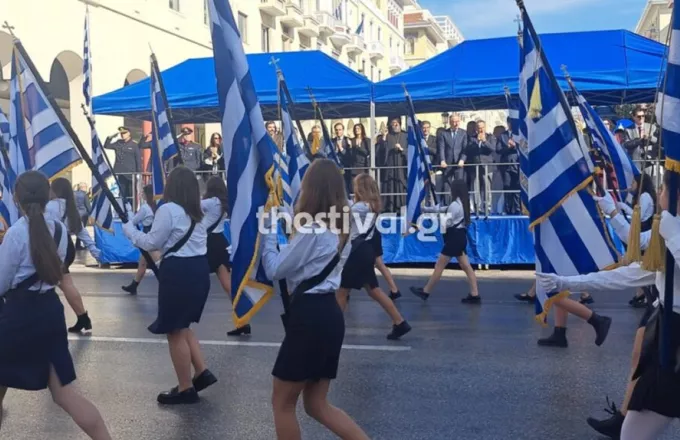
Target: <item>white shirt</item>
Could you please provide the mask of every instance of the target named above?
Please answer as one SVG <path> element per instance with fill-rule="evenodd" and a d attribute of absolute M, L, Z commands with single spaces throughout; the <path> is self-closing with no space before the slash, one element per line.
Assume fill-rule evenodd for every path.
<path fill-rule="evenodd" d="M 54 199 L 48 202 L 45 209 L 45 218 L 58 221 L 63 222 L 67 228 L 66 232 L 70 234 L 71 230 L 69 226 L 68 219 L 66 215 L 66 201 L 63 199 L 57 198 L 59 199 Z M 85 227 L 81 227 L 81 231 L 76 234 L 77 238 L 81 241 L 92 255 L 97 259 L 101 253 Z"/>
<path fill-rule="evenodd" d="M 445 222 L 447 228 L 452 227 L 457 225 L 457 229 L 463 229 L 467 227 L 464 221 L 465 215 L 463 205 L 459 198 L 458 198 L 447 207 L 442 207 L 438 206 L 432 207 L 424 207 L 422 212 L 431 213 L 447 213 Z"/>
<path fill-rule="evenodd" d="M 335 256 L 339 245 L 339 239 L 338 235 L 315 223 L 300 228 L 293 236 L 287 245 L 281 245 L 278 250 L 278 237 L 276 233 L 263 234 L 262 255 L 262 261 L 267 277 L 273 280 L 286 279 L 289 293 L 292 294 L 296 287 L 303 281 L 318 275 Z M 328 277 L 318 285 L 304 293 L 308 294 L 335 292 L 340 286 L 342 270 L 352 247 L 346 244 L 342 252 L 340 261 Z"/>
<path fill-rule="evenodd" d="M 26 217 L 22 217 L 8 229 L 0 246 L 0 291 L 0 295 L 4 295 L 9 290 L 17 286 L 21 282 L 33 275 L 36 271 L 31 257 L 29 235 L 28 221 Z M 62 228 L 62 235 L 58 247 L 58 256 L 63 262 L 66 256 L 67 244 L 67 230 L 65 225 L 61 224 Z M 44 292 L 55 287 L 44 283 L 38 283 L 29 289 Z M 56 221 L 50 220 L 46 220 L 50 234 L 53 238 Z"/>
<path fill-rule="evenodd" d="M 354 240 L 361 235 L 366 233 L 373 224 L 378 221 L 377 217 L 372 211 L 369 205 L 365 202 L 359 202 L 350 204 L 351 210 L 351 224 L 350 241 Z M 373 236 L 375 230 L 374 228 L 366 238 L 366 240 L 370 240 Z"/>
<path fill-rule="evenodd" d="M 148 227 L 152 225 L 154 220 L 154 213 L 152 209 L 148 204 L 144 203 L 140 208 L 137 213 L 135 213 L 131 220 L 132 224 L 136 226 L 142 225 L 144 227 Z"/>
<path fill-rule="evenodd" d="M 204 216 L 202 223 L 206 229 L 218 222 L 212 233 L 223 233 L 224 229 L 224 220 L 227 214 L 222 212 L 222 203 L 218 198 L 215 197 L 207 199 L 201 201 L 201 206 Z"/>
<path fill-rule="evenodd" d="M 654 203 L 652 198 L 649 193 L 645 193 L 641 194 L 639 201 L 640 206 L 641 218 L 642 222 L 646 221 L 654 215 L 655 211 Z M 618 207 L 623 211 L 629 216 L 633 214 L 633 208 L 625 203 L 620 203 Z"/>
<path fill-rule="evenodd" d="M 125 234 L 135 246 L 147 251 L 160 250 L 165 253 L 184 237 L 190 228 L 191 220 L 182 207 L 172 202 L 167 202 L 157 209 L 151 230 L 146 234 L 139 230 L 130 222 L 124 224 L 123 229 Z M 193 233 L 184 246 L 178 251 L 167 255 L 166 257 L 174 256 L 183 258 L 206 255 L 207 251 L 206 241 L 207 237 L 205 226 L 200 222 L 195 225 Z"/>

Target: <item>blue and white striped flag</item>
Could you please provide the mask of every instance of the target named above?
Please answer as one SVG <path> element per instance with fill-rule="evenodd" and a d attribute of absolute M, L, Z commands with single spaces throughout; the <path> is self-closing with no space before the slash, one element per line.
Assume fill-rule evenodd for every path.
<path fill-rule="evenodd" d="M 506 91 L 506 100 L 508 108 L 509 119 L 511 128 L 512 139 L 515 143 L 519 158 L 520 174 L 520 197 L 522 213 L 528 216 L 528 208 L 529 204 L 528 193 L 528 182 L 527 175 L 529 172 L 529 166 L 527 142 L 522 135 L 522 122 L 517 102 L 512 99 Z"/>
<path fill-rule="evenodd" d="M 258 212 L 267 202 L 270 195 L 274 195 L 274 155 L 278 150 L 273 140 L 266 132 L 263 118 L 239 32 L 229 2 L 222 0 L 209 0 L 212 38 L 219 103 L 221 112 L 228 194 L 232 254 L 232 301 L 235 326 L 245 325 L 260 308 L 271 298 L 273 291 L 271 280 L 267 279 L 261 260 Z"/>
<path fill-rule="evenodd" d="M 88 110 L 91 106 L 92 88 L 92 70 L 91 63 L 90 40 L 89 13 L 89 9 L 86 5 L 85 23 L 84 28 L 84 41 L 83 64 L 83 87 L 84 102 Z"/>
<path fill-rule="evenodd" d="M 9 146 L 10 142 L 10 125 L 9 121 L 0 108 L 0 147 L 1 147 L 8 151 Z"/>
<path fill-rule="evenodd" d="M 364 31 L 365 15 L 366 14 L 362 14 L 362 17 L 360 22 L 355 32 L 358 35 L 363 35 Z"/>
<path fill-rule="evenodd" d="M 43 89 L 44 82 L 19 41 L 15 40 L 14 44 L 10 96 L 11 107 L 10 116 L 10 160 L 17 175 L 29 170 L 42 171 L 50 180 L 68 171 L 80 163 L 81 157 L 69 133 L 63 125 L 59 116 L 60 109 L 54 107 L 47 97 L 48 91 Z"/>
<path fill-rule="evenodd" d="M 163 194 L 166 177 L 165 165 L 177 156 L 178 152 L 166 94 L 163 85 L 160 70 L 155 55 L 151 54 L 151 93 L 153 137 L 152 144 L 152 180 L 155 198 L 161 198 Z"/>
<path fill-rule="evenodd" d="M 417 226 L 420 217 L 422 213 L 422 206 L 425 201 L 427 195 L 428 183 L 430 180 L 430 176 L 424 156 L 430 156 L 423 153 L 423 145 L 422 133 L 416 119 L 415 113 L 410 96 L 406 94 L 407 107 L 408 111 L 407 120 L 408 148 L 407 155 L 408 166 L 407 175 L 407 202 L 406 217 L 404 227 L 404 231 L 412 231 L 412 227 Z"/>
<path fill-rule="evenodd" d="M 284 189 L 283 198 L 284 206 L 288 208 L 293 208 L 299 195 L 301 187 L 301 182 L 307 169 L 310 164 L 308 159 L 302 150 L 294 130 L 293 121 L 288 106 L 286 95 L 282 89 L 284 79 L 282 77 L 279 82 L 281 101 L 281 106 L 283 137 L 287 159 L 287 180 L 284 178 Z"/>
<path fill-rule="evenodd" d="M 581 113 L 592 139 L 593 147 L 602 152 L 607 161 L 611 163 L 614 169 L 619 186 L 623 190 L 631 188 L 635 177 L 640 175 L 640 171 L 630 157 L 616 139 L 613 133 L 605 127 L 604 123 L 598 114 L 572 84 L 572 89 L 577 99 Z"/>
<path fill-rule="evenodd" d="M 319 117 L 319 123 L 321 127 L 322 131 L 323 143 L 323 147 L 322 154 L 328 159 L 332 160 L 336 164 L 344 175 L 344 166 L 340 160 L 337 154 L 335 145 L 333 145 L 332 137 L 324 120 L 323 115 L 320 108 L 314 103 L 317 112 Z"/>
<path fill-rule="evenodd" d="M 580 141 L 570 108 L 549 66 L 544 64 L 545 55 L 540 52 L 540 42 L 532 40 L 533 26 L 527 12 L 523 11 L 524 32 L 520 73 L 520 117 L 524 122 L 521 126 L 523 137 L 528 140 L 529 175 L 529 209 L 534 231 L 537 271 L 567 276 L 594 272 L 613 267 L 617 261 L 618 255 L 605 228 L 605 223 L 594 200 L 586 188 L 592 182 L 592 162 Z M 568 292 L 544 292 L 537 285 L 537 319 L 544 323 L 552 303 L 567 296 Z"/>
<path fill-rule="evenodd" d="M 19 217 L 19 212 L 15 204 L 13 194 L 13 189 L 16 177 L 8 161 L 8 157 L 4 154 L 0 154 L 0 191 L 2 198 L 0 201 L 0 222 L 2 225 L 3 230 L 5 230 L 15 222 Z"/>
<path fill-rule="evenodd" d="M 662 136 L 665 155 L 665 168 L 680 174 L 680 1 L 675 1 L 673 5 L 673 20 L 671 24 L 671 35 L 668 56 L 665 89 L 659 93 L 656 116 L 662 128 Z"/>

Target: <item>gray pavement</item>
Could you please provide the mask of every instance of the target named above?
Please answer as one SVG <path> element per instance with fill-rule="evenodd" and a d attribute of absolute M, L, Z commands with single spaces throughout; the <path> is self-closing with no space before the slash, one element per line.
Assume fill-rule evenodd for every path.
<path fill-rule="evenodd" d="M 332 385 L 331 400 L 355 418 L 373 439 L 410 440 L 599 439 L 584 422 L 587 416 L 600 413 L 607 394 L 619 403 L 629 368 L 632 342 L 641 311 L 629 308 L 627 302 L 633 292 L 594 293 L 596 311 L 615 318 L 609 338 L 601 348 L 595 347 L 593 329 L 573 317 L 568 333 L 570 347 L 565 350 L 536 347 L 536 339 L 548 332 L 533 321 L 533 307 L 516 302 L 511 295 L 528 290 L 530 272 L 486 272 L 480 278 L 482 306 L 464 306 L 459 299 L 467 293 L 466 281 L 458 275 L 444 279 L 426 304 L 408 292 L 408 285 L 423 285 L 430 270 L 397 270 L 397 281 L 404 295 L 397 305 L 415 329 L 399 343 L 385 340 L 390 324 L 384 312 L 362 292 L 353 292 L 346 318 L 347 330 L 338 379 Z M 202 322 L 195 327 L 211 370 L 220 378 L 218 384 L 205 391 L 199 405 L 165 408 L 156 405 L 156 394 L 176 384 L 165 343 L 145 330 L 156 313 L 156 283 L 152 276 L 145 279 L 136 298 L 119 291 L 132 278 L 131 270 L 75 270 L 74 277 L 94 323 L 93 337 L 70 341 L 80 388 L 100 408 L 116 440 L 257 439 L 275 439 L 270 403 L 271 371 L 282 335 L 279 300 L 275 298 L 253 319 L 253 336 L 229 341 L 224 332 L 231 328 L 230 304 L 215 278 Z M 18 440 L 86 438 L 50 398 L 49 392 L 33 393 L 10 391 L 5 401 L 6 412 L 0 438 Z M 299 408 L 304 439 L 322 440 L 335 438 Z M 678 425 L 664 439 L 680 438 Z M 67 320 L 71 324 L 75 317 L 68 309 Z"/>

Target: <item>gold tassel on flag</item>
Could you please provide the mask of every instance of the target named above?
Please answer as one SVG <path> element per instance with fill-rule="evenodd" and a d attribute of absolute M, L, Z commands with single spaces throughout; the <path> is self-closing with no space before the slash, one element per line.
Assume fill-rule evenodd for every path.
<path fill-rule="evenodd" d="M 661 216 L 659 214 L 655 214 L 653 219 L 650 242 L 648 247 L 642 260 L 642 269 L 653 272 L 658 271 L 665 272 L 665 259 L 666 249 L 664 241 L 660 234 L 659 227 L 660 229 L 660 220 Z"/>
<path fill-rule="evenodd" d="M 535 77 L 535 81 L 533 89 L 530 100 L 529 112 L 529 116 L 533 119 L 537 119 L 541 117 L 542 113 L 542 105 L 540 87 L 540 83 L 538 73 Z"/>
<path fill-rule="evenodd" d="M 641 245 L 640 241 L 641 229 L 641 214 L 640 205 L 639 203 L 634 207 L 630 225 L 627 249 L 623 260 L 628 264 L 641 261 Z"/>

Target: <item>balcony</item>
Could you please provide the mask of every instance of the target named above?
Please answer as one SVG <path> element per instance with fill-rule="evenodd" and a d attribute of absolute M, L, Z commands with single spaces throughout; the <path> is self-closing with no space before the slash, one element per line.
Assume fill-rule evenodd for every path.
<path fill-rule="evenodd" d="M 391 55 L 389 61 L 389 68 L 392 75 L 394 75 L 409 68 L 405 61 L 403 57 L 399 55 Z"/>
<path fill-rule="evenodd" d="M 338 47 L 342 47 L 352 42 L 352 37 L 349 33 L 349 28 L 345 25 L 338 25 L 337 23 L 334 29 L 334 33 L 330 37 L 331 41 Z"/>
<path fill-rule="evenodd" d="M 259 0 L 260 3 L 259 6 L 260 11 L 271 16 L 276 17 L 282 16 L 286 14 L 286 8 L 285 4 L 283 0 Z"/>
<path fill-rule="evenodd" d="M 353 54 L 359 54 L 363 53 L 366 49 L 366 43 L 361 35 L 353 34 L 355 35 L 351 35 L 351 41 L 348 43 L 346 48 L 348 53 Z"/>
<path fill-rule="evenodd" d="M 326 12 L 320 12 L 315 15 L 316 20 L 319 24 L 319 32 L 321 36 L 327 37 L 331 35 L 335 32 L 335 19 L 330 13 Z"/>
<path fill-rule="evenodd" d="M 304 25 L 305 21 L 303 17 L 303 13 L 299 3 L 299 0 L 295 1 L 288 0 L 286 4 L 287 14 L 281 17 L 280 20 L 281 23 L 292 28 L 296 28 L 300 27 Z"/>
<path fill-rule="evenodd" d="M 320 29 L 319 22 L 314 14 L 304 14 L 304 22 L 302 26 L 298 29 L 298 33 L 306 36 L 312 38 L 318 37 L 320 34 Z"/>
<path fill-rule="evenodd" d="M 384 58 L 385 48 L 384 44 L 379 41 L 375 41 L 367 43 L 367 48 L 370 58 L 373 59 L 379 60 Z"/>

